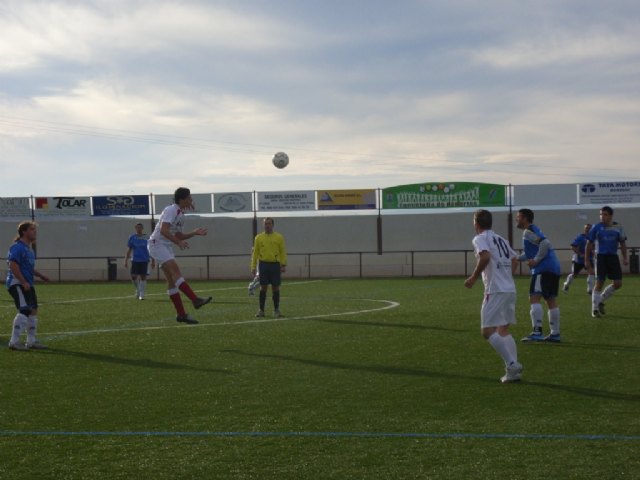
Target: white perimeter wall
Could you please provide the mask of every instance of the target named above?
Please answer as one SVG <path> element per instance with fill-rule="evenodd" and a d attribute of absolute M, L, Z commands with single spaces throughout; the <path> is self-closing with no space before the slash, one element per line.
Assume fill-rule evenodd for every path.
<path fill-rule="evenodd" d="M 377 255 L 377 215 L 286 217 L 275 217 L 276 230 L 284 234 L 291 257 L 289 276 L 350 276 L 464 274 L 464 253 L 445 253 L 441 251 L 470 250 L 473 234 L 471 211 L 443 211 L 415 214 L 382 214 L 381 223 L 383 256 Z M 127 249 L 126 242 L 138 220 L 145 224 L 145 233 L 150 234 L 150 219 L 92 217 L 83 219 L 40 219 L 38 244 L 39 268 L 51 271 L 61 267 L 57 262 L 44 257 L 101 257 L 95 260 L 64 260 L 63 270 L 87 270 L 89 279 L 106 279 L 106 257 L 118 258 L 118 279 L 128 278 L 121 262 Z M 253 219 L 215 216 L 187 216 L 185 231 L 201 226 L 209 229 L 208 237 L 196 237 L 190 240 L 191 248 L 177 255 L 200 256 L 214 255 L 207 264 L 203 258 L 184 258 L 180 261 L 186 276 L 204 278 L 213 271 L 216 277 L 243 278 L 247 276 L 253 233 Z M 598 223 L 598 208 L 575 208 L 535 210 L 535 222 L 545 233 L 559 251 L 565 272 L 569 269 L 571 255 L 568 249 L 571 241 L 582 229 L 585 222 Z M 615 207 L 614 218 L 626 228 L 629 246 L 640 246 L 640 208 Z M 0 257 L 4 257 L 15 235 L 18 219 L 0 219 Z M 508 238 L 508 211 L 494 212 L 494 230 Z M 514 248 L 521 248 L 521 232 L 513 227 Z M 415 253 L 412 259 L 409 251 L 439 250 L 435 253 Z M 472 255 L 466 262 L 474 262 Z M 216 256 L 232 256 L 223 259 Z M 361 257 L 357 252 L 366 252 Z"/>

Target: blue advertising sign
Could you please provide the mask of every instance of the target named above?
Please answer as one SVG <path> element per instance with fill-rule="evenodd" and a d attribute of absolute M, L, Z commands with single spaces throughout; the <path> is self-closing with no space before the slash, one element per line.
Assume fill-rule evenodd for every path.
<path fill-rule="evenodd" d="M 150 215 L 149 200 L 148 195 L 114 195 L 112 196 L 104 196 L 92 197 L 93 213 L 94 216 L 129 215 Z"/>

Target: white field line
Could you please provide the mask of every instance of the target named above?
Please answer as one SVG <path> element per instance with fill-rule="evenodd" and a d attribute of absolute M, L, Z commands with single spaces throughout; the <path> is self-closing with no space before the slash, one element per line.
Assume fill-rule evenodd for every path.
<path fill-rule="evenodd" d="M 85 298 L 81 299 L 44 301 L 45 302 L 39 301 L 39 307 L 46 305 L 50 305 L 71 304 L 98 301 L 119 300 L 132 298 L 134 295 L 123 295 L 125 296 Z M 196 292 L 211 292 L 237 290 L 247 290 L 246 286 L 242 287 L 215 288 L 211 289 L 193 290 Z M 285 286 L 294 286 L 325 281 L 323 280 L 308 280 L 310 281 L 291 282 L 287 282 Z M 166 296 L 167 292 L 163 292 L 159 293 L 147 293 L 144 297 L 162 296 Z M 8 308 L 15 309 L 13 302 L 9 302 L 5 305 L 0 306 L 2 308 Z"/>
<path fill-rule="evenodd" d="M 107 328 L 78 331 L 54 332 L 40 332 L 40 336 L 52 337 L 56 336 L 79 335 L 98 333 L 110 333 L 134 331 L 147 331 L 180 328 L 212 327 L 221 326 L 246 325 L 284 321 L 301 320 L 308 320 L 312 319 L 346 315 L 354 315 L 370 313 L 398 307 L 399 303 L 387 300 L 369 299 L 350 299 L 355 300 L 384 303 L 385 307 L 324 314 L 292 317 L 264 318 L 233 322 L 201 323 L 194 325 L 186 325 L 174 323 L 167 325 L 136 327 Z M 90 301 L 119 300 L 131 298 L 130 294 L 125 296 L 89 298 L 72 300 L 56 301 L 44 303 L 49 305 L 82 303 Z M 210 292 L 236 290 L 240 289 L 245 290 L 245 286 L 236 287 L 218 288 L 203 290 L 196 290 L 199 292 Z M 285 285 L 292 286 L 322 282 L 326 280 L 308 280 L 310 281 L 288 282 Z M 149 294 L 146 296 L 165 296 L 167 293 L 157 293 L 155 294 Z M 162 319 L 158 321 L 168 321 L 168 319 Z"/>

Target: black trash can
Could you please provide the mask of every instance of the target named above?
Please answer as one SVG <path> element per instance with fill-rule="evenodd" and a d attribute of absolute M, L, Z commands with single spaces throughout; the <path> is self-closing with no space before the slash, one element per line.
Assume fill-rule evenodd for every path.
<path fill-rule="evenodd" d="M 116 281 L 117 279 L 117 259 L 113 258 L 109 258 L 107 259 L 108 263 L 108 281 Z"/>
<path fill-rule="evenodd" d="M 631 249 L 631 253 L 629 259 L 629 263 L 630 273 L 633 274 L 639 274 L 640 272 L 640 259 L 638 253 L 636 249 Z"/>

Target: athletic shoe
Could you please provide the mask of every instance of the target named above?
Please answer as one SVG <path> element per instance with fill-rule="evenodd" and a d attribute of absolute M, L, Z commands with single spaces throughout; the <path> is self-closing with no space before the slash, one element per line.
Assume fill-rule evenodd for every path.
<path fill-rule="evenodd" d="M 544 339 L 545 342 L 558 343 L 562 342 L 561 341 L 561 337 L 560 334 L 551 334 L 547 336 Z"/>
<path fill-rule="evenodd" d="M 195 309 L 198 309 L 212 301 L 212 297 L 203 298 L 199 297 L 192 302 Z"/>
<path fill-rule="evenodd" d="M 254 288 L 250 286 L 248 288 L 248 295 L 250 296 L 254 296 L 255 294 L 255 288 Z"/>
<path fill-rule="evenodd" d="M 275 310 L 274 313 L 274 317 L 279 318 L 282 316 L 280 311 L 279 310 Z"/>
<path fill-rule="evenodd" d="M 259 310 L 256 314 L 255 316 L 258 318 L 266 316 L 265 315 L 265 314 L 263 310 Z"/>
<path fill-rule="evenodd" d="M 541 332 L 533 332 L 527 336 L 522 338 L 520 342 L 541 342 L 545 340 L 545 338 Z"/>
<path fill-rule="evenodd" d="M 11 343 L 11 341 L 8 345 L 8 347 L 10 350 L 19 351 L 27 351 L 28 349 L 29 348 L 25 345 L 20 343 Z"/>
<path fill-rule="evenodd" d="M 138 299 L 139 300 L 144 300 L 144 297 L 143 296 L 139 296 Z"/>
<path fill-rule="evenodd" d="M 189 324 L 198 324 L 199 322 L 191 317 L 191 316 L 187 314 L 185 315 L 179 315 L 176 317 L 176 321 L 179 322 Z"/>
<path fill-rule="evenodd" d="M 600 311 L 597 309 L 596 309 L 592 311 L 592 317 L 595 318 L 600 318 L 601 316 Z"/>
<path fill-rule="evenodd" d="M 564 283 L 563 286 L 563 291 L 564 293 L 568 293 L 569 291 L 569 285 L 566 283 Z"/>
<path fill-rule="evenodd" d="M 38 350 L 45 350 L 49 348 L 46 345 L 42 344 L 37 341 L 36 341 L 32 343 L 27 343 L 26 346 L 27 349 Z"/>
<path fill-rule="evenodd" d="M 598 310 L 600 314 L 601 315 L 605 315 L 605 304 L 601 302 L 600 302 L 598 306 Z"/>
<path fill-rule="evenodd" d="M 500 379 L 502 383 L 510 383 L 517 382 L 521 380 L 521 375 L 523 368 L 522 364 L 518 362 L 512 362 L 505 370 L 506 374 Z"/>
<path fill-rule="evenodd" d="M 591 290 L 587 290 L 587 294 L 590 295 L 592 295 L 592 291 Z"/>

